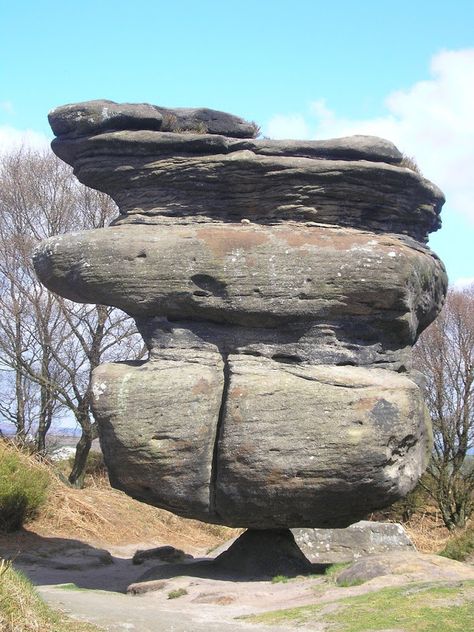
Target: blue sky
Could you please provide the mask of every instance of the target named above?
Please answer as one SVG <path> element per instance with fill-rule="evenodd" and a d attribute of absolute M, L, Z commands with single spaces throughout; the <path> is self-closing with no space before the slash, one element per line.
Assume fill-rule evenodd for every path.
<path fill-rule="evenodd" d="M 471 253 L 474 235 L 474 1 L 468 0 L 354 1 L 323 2 L 318 0 L 209 0 L 172 2 L 159 0 L 82 0 L 78 2 L 51 0 L 0 0 L 0 151 L 21 141 L 41 145 L 50 134 L 46 114 L 54 105 L 96 98 L 174 106 L 205 106 L 226 110 L 258 122 L 267 136 L 319 138 L 354 133 L 372 133 L 388 137 L 417 160 L 425 175 L 442 187 L 448 199 L 443 216 L 444 228 L 429 241 L 446 263 L 451 282 L 474 278 L 474 258 Z"/>

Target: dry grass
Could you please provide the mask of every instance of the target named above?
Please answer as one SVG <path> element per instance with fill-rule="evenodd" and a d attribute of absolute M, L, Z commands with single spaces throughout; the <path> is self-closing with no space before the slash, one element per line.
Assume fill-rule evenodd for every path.
<path fill-rule="evenodd" d="M 100 473 L 87 477 L 85 489 L 70 488 L 55 472 L 55 466 L 47 462 L 39 462 L 34 456 L 24 455 L 24 459 L 30 459 L 32 468 L 47 473 L 50 479 L 47 501 L 40 509 L 36 517 L 26 525 L 27 531 L 43 537 L 55 537 L 80 540 L 89 544 L 102 546 L 113 545 L 138 544 L 144 542 L 161 542 L 180 547 L 184 547 L 191 552 L 210 549 L 241 532 L 227 527 L 213 525 L 179 517 L 169 512 L 136 501 L 121 492 L 111 488 L 105 475 Z M 20 532 L 11 539 L 21 545 L 20 541 L 25 539 Z M 0 536 L 0 544 L 6 544 L 7 536 Z"/>
<path fill-rule="evenodd" d="M 444 548 L 446 544 L 453 536 L 443 523 L 440 513 L 433 508 L 429 510 L 412 516 L 409 521 L 403 524 L 403 525 L 418 551 L 425 553 L 437 553 Z"/>
<path fill-rule="evenodd" d="M 147 541 L 162 541 L 175 546 L 198 550 L 213 547 L 234 536 L 237 530 L 183 518 L 161 509 L 150 506 L 134 500 L 122 492 L 111 488 L 106 475 L 102 473 L 87 477 L 85 489 L 78 489 L 67 486 L 56 474 L 50 464 L 43 463 L 39 465 L 50 473 L 51 480 L 47 502 L 40 510 L 36 518 L 27 525 L 28 530 L 42 536 L 53 536 L 79 540 L 95 545 L 121 545 L 139 543 Z"/>
<path fill-rule="evenodd" d="M 399 166 L 407 168 L 415 172 L 420 175 L 422 175 L 421 169 L 420 168 L 414 157 L 404 154 L 403 154 L 401 162 L 400 161 Z"/>
<path fill-rule="evenodd" d="M 71 632 L 99 632 L 100 628 L 90 624 L 75 621 L 58 612 L 54 611 L 41 600 L 31 583 L 24 576 L 13 569 L 10 562 L 0 559 L 0 632 L 63 632 L 67 630 Z"/>
<path fill-rule="evenodd" d="M 52 535 L 73 538 L 97 545 L 113 544 L 117 545 L 137 543 L 156 540 L 163 541 L 174 546 L 186 546 L 199 549 L 211 547 L 235 535 L 236 531 L 225 527 L 206 524 L 193 520 L 181 518 L 164 510 L 149 506 L 132 499 L 122 492 L 112 489 L 105 480 L 82 490 L 69 488 L 58 480 L 52 484 L 48 502 L 36 519 L 27 526 L 40 535 Z"/>
<path fill-rule="evenodd" d="M 425 506 L 424 508 L 414 513 L 410 519 L 401 523 L 418 551 L 425 553 L 437 553 L 444 548 L 446 544 L 453 536 L 443 523 L 440 512 L 433 506 Z M 380 512 L 372 515 L 370 519 L 388 522 L 400 522 L 400 519 L 394 519 L 385 512 Z"/>

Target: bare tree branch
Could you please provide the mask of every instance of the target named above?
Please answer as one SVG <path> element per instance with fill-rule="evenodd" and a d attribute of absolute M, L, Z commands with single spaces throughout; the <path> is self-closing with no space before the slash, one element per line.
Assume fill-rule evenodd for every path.
<path fill-rule="evenodd" d="M 104 227 L 116 213 L 116 207 L 108 196 L 80 185 L 74 177 L 71 169 L 50 152 L 20 150 L 0 157 L 0 418 L 14 425 L 18 436 L 23 437 L 34 428 L 38 450 L 45 451 L 47 433 L 55 419 L 69 411 L 81 428 L 82 434 L 70 480 L 74 483 L 80 479 L 90 445 L 97 434 L 91 411 L 91 375 L 94 368 L 105 359 L 133 359 L 143 353 L 143 345 L 132 320 L 118 310 L 105 306 L 75 304 L 51 293 L 38 282 L 31 261 L 32 250 L 38 241 L 47 237 L 76 230 Z"/>
<path fill-rule="evenodd" d="M 434 438 L 434 447 L 430 470 L 433 485 L 428 489 L 439 505 L 445 523 L 448 528 L 462 527 L 474 510 L 474 298 L 474 286 L 461 291 L 450 290 L 445 306 L 440 316 L 421 336 L 415 348 L 415 361 L 417 368 L 426 375 L 426 400 L 433 426 Z"/>

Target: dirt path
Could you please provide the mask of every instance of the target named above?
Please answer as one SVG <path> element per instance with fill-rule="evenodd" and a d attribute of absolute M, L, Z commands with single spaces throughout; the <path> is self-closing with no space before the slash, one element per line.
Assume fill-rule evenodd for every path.
<path fill-rule="evenodd" d="M 167 606 L 153 594 L 138 596 L 132 596 L 116 593 L 105 593 L 97 591 L 72 591 L 44 585 L 39 590 L 42 597 L 51 605 L 66 612 L 75 618 L 97 624 L 109 632 L 135 631 L 140 632 L 240 632 L 252 630 L 260 632 L 288 632 L 287 628 L 253 625 L 233 620 L 236 613 L 234 608 L 226 608 L 222 606 L 210 606 L 202 605 L 188 613 L 182 604 Z"/>
<path fill-rule="evenodd" d="M 439 582 L 443 580 L 474 578 L 474 568 L 437 557 L 431 563 L 428 556 L 421 556 L 419 561 L 409 555 L 406 560 L 400 554 L 390 561 L 382 560 L 393 571 L 355 586 L 339 587 L 325 576 L 300 577 L 281 582 L 261 581 L 236 581 L 187 575 L 174 576 L 171 565 L 161 562 L 165 578 L 158 581 L 158 590 L 137 595 L 125 594 L 127 586 L 135 582 L 149 569 L 158 565 L 157 560 L 148 560 L 139 566 L 131 563 L 135 549 L 166 544 L 148 542 L 141 546 L 111 547 L 107 551 L 78 541 L 57 538 L 46 538 L 30 543 L 16 559 L 15 565 L 29 576 L 46 602 L 76 618 L 94 623 L 111 632 L 129 630 L 139 632 L 233 632 L 251 631 L 260 632 L 288 632 L 288 627 L 253 624 L 240 620 L 239 617 L 317 603 L 326 603 L 332 608 L 332 603 L 351 596 L 377 591 L 384 587 L 403 585 L 414 581 Z M 305 623 L 304 631 L 323 632 L 326 627 L 321 623 Z"/>

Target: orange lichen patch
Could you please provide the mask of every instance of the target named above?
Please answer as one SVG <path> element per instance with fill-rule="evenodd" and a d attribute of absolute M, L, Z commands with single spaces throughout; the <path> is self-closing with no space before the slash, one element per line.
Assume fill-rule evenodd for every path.
<path fill-rule="evenodd" d="M 364 411 L 369 411 L 373 409 L 380 400 L 380 398 L 376 397 L 371 397 L 369 398 L 362 398 L 356 401 L 352 406 L 353 410 Z"/>
<path fill-rule="evenodd" d="M 400 248 L 400 244 L 395 240 L 390 240 L 385 237 L 383 245 L 376 235 L 347 230 L 343 232 L 338 229 L 319 227 L 309 227 L 289 226 L 284 228 L 280 228 L 274 233 L 280 240 L 284 240 L 289 246 L 298 248 L 308 246 L 323 248 L 329 248 L 332 250 L 346 251 L 352 248 L 380 247 Z"/>
<path fill-rule="evenodd" d="M 322 229 L 319 227 L 315 228 L 291 226 L 283 229 L 279 229 L 276 234 L 280 240 L 284 240 L 291 247 L 316 246 L 321 248 L 328 247 L 333 248 L 335 242 L 339 236 L 337 232 L 330 230 Z"/>
<path fill-rule="evenodd" d="M 258 262 L 257 258 L 253 255 L 251 255 L 246 257 L 246 266 L 249 267 L 254 267 L 256 266 Z"/>
<path fill-rule="evenodd" d="M 277 468 L 273 468 L 275 469 L 270 470 L 268 474 L 265 479 L 265 483 L 270 486 L 275 485 L 280 486 L 284 486 L 285 482 L 285 476 L 282 470 Z"/>
<path fill-rule="evenodd" d="M 248 390 L 244 388 L 238 386 L 232 387 L 229 392 L 229 398 L 233 399 L 242 397 L 248 394 Z"/>
<path fill-rule="evenodd" d="M 203 241 L 213 254 L 219 257 L 224 257 L 236 250 L 250 251 L 259 246 L 268 243 L 270 239 L 270 232 L 261 230 L 249 226 L 242 227 L 238 226 L 232 227 L 222 226 L 224 227 L 209 227 L 197 229 L 196 234 L 197 238 Z"/>
<path fill-rule="evenodd" d="M 211 388 L 211 386 L 209 382 L 203 378 L 200 378 L 198 382 L 193 386 L 192 390 L 192 394 L 195 395 L 202 394 L 206 394 L 210 392 Z"/>
<path fill-rule="evenodd" d="M 244 462 L 248 459 L 249 455 L 253 455 L 255 452 L 255 444 L 249 443 L 242 443 L 240 446 L 236 447 L 233 453 L 236 462 Z"/>
<path fill-rule="evenodd" d="M 234 402 L 232 403 L 232 408 L 228 411 L 227 418 L 228 418 L 230 423 L 235 424 L 239 424 L 243 422 L 244 420 L 242 416 L 241 412 L 239 409 L 239 404 Z"/>

